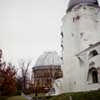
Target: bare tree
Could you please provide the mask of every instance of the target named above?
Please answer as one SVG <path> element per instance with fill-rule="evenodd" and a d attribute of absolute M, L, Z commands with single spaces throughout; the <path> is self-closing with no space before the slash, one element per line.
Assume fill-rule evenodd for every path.
<path fill-rule="evenodd" d="M 23 91 L 27 89 L 26 88 L 28 77 L 28 73 L 29 67 L 31 63 L 31 61 L 26 62 L 25 60 L 21 60 L 21 61 L 19 65 L 21 69 L 21 73 L 22 81 L 22 87 Z"/>

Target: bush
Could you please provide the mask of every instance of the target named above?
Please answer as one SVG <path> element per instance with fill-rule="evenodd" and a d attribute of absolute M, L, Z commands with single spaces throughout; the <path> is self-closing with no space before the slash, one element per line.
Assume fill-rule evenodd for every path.
<path fill-rule="evenodd" d="M 13 65 L 9 64 L 6 66 L 4 66 L 0 67 L 0 79 L 1 77 L 0 81 L 0 85 L 1 95 L 4 96 L 11 96 L 15 94 L 16 92 L 16 76 L 15 78 L 16 74 L 16 70 L 11 66 Z"/>
<path fill-rule="evenodd" d="M 25 89 L 24 92 L 23 90 L 24 94 L 29 95 L 27 94 L 32 94 L 33 93 L 33 89 L 31 88 L 27 88 L 29 89 Z"/>
<path fill-rule="evenodd" d="M 18 96 L 16 95 L 21 95 L 22 90 L 21 92 L 21 90 L 17 90 L 15 95 Z"/>

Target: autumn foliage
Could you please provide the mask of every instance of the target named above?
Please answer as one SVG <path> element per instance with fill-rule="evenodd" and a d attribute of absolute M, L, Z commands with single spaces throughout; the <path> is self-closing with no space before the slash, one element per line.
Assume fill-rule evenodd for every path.
<path fill-rule="evenodd" d="M 1 63 L 0 70 L 0 95 L 4 95 L 8 96 L 9 95 L 13 95 L 16 91 L 16 79 L 15 75 L 16 77 L 16 72 L 12 65 L 10 64 L 6 65 L 5 63 L 0 62 Z"/>

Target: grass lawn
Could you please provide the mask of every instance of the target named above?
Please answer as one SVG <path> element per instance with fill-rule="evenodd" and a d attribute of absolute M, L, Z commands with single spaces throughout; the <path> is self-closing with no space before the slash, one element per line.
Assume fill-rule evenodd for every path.
<path fill-rule="evenodd" d="M 84 92 L 70 93 L 65 93 L 60 95 L 54 96 L 41 96 L 43 95 L 38 96 L 38 99 L 41 100 L 100 100 L 100 90 L 96 91 Z M 7 98 L 9 99 L 4 99 L 0 98 L 0 100 L 28 100 L 26 99 L 22 96 L 13 96 L 11 97 Z M 32 93 L 31 96 L 33 96 L 33 99 L 37 99 L 36 98 Z"/>
<path fill-rule="evenodd" d="M 6 100 L 28 100 L 22 96 L 12 96 L 14 97 L 10 97 Z"/>
<path fill-rule="evenodd" d="M 71 93 L 67 93 L 60 95 L 56 96 L 52 96 L 47 100 L 100 100 L 100 90 L 96 91 L 85 92 Z"/>

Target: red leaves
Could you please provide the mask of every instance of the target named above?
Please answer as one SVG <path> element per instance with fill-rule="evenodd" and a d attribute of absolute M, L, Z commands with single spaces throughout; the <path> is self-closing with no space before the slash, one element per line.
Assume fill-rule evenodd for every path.
<path fill-rule="evenodd" d="M 14 93 L 15 91 L 16 93 L 16 76 L 15 78 L 16 72 L 14 68 L 11 68 L 11 66 L 8 66 L 4 68 L 0 68 L 0 82 L 1 94 L 4 95 L 10 95 Z"/>
<path fill-rule="evenodd" d="M 14 94 L 16 91 L 16 79 L 15 74 L 16 76 L 16 71 L 14 65 L 13 67 L 11 63 L 10 62 L 7 66 L 5 61 L 4 63 L 2 60 L 2 51 L 0 48 L 0 94 L 2 95 L 6 95 L 6 96 Z"/>

